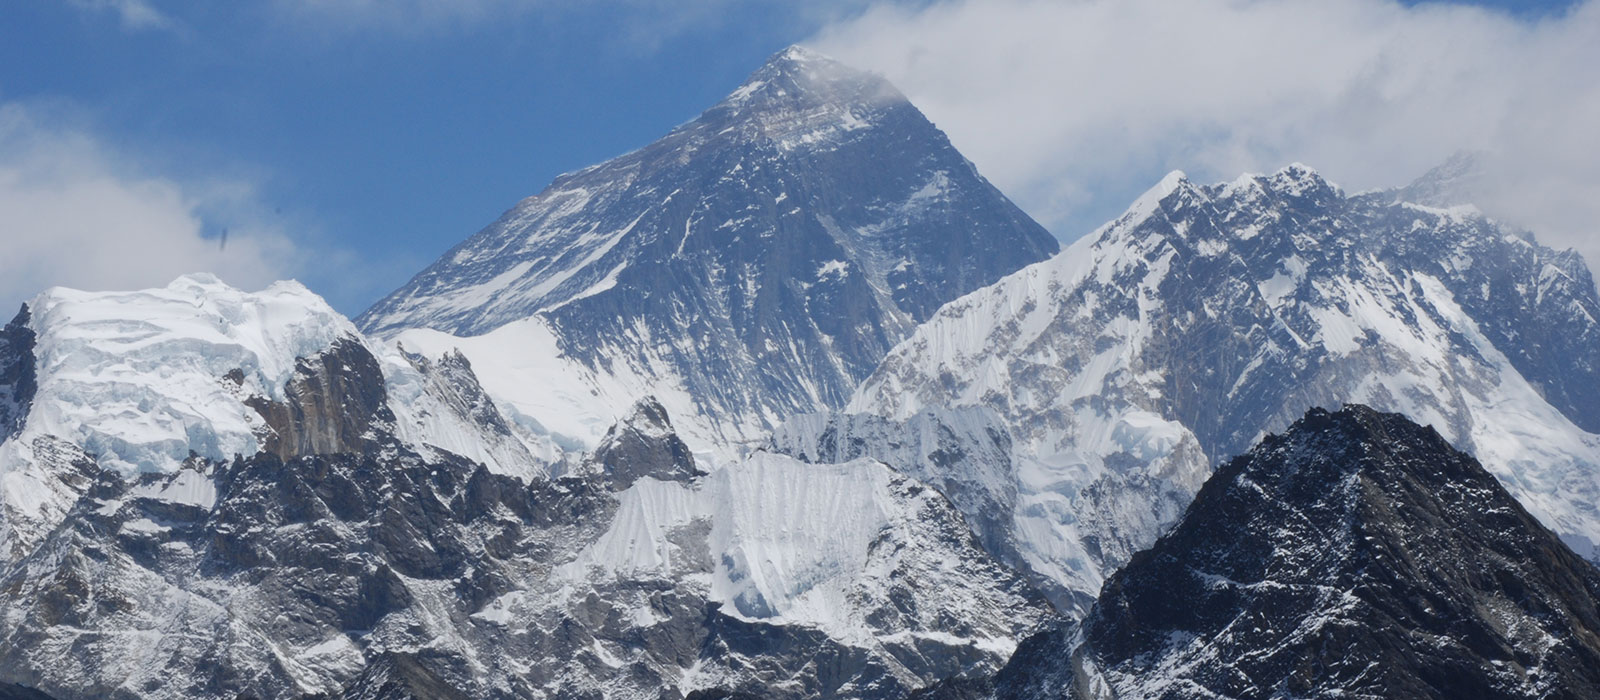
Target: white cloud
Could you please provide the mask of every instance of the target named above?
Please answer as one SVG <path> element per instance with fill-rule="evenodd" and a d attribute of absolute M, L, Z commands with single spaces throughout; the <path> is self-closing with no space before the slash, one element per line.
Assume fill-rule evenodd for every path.
<path fill-rule="evenodd" d="M 131 31 L 170 29 L 176 26 L 169 17 L 144 0 L 66 0 L 72 5 L 82 10 L 94 12 L 111 12 L 117 16 L 124 29 Z"/>
<path fill-rule="evenodd" d="M 1169 169 L 1184 169 L 1196 180 L 1224 180 L 1246 171 L 1270 171 L 1295 160 L 1311 164 L 1350 190 L 1402 184 L 1461 149 L 1491 150 L 1495 187 L 1480 207 L 1533 228 L 1545 242 L 1577 247 L 1600 262 L 1594 224 L 1600 217 L 1600 0 L 1591 0 L 1562 15 L 1533 21 L 1460 5 L 1403 6 L 1390 0 L 1079 0 L 955 0 L 917 6 L 884 3 L 847 22 L 831 25 L 809 43 L 848 62 L 882 72 L 912 98 L 992 180 L 1068 239 L 1086 232 Z"/>
<path fill-rule="evenodd" d="M 0 263 L 0 310 L 7 318 L 17 305 L 50 285 L 96 290 L 142 288 L 165 285 L 178 275 L 198 271 L 214 272 L 233 285 L 253 290 L 290 274 L 301 260 L 292 241 L 279 232 L 249 222 L 249 186 L 235 182 L 183 183 L 142 172 L 137 164 L 101 144 L 81 129 L 50 126 L 55 115 L 14 104 L 0 104 Z M 217 234 L 224 223 L 230 227 L 226 249 L 217 237 L 203 235 L 208 226 Z"/>

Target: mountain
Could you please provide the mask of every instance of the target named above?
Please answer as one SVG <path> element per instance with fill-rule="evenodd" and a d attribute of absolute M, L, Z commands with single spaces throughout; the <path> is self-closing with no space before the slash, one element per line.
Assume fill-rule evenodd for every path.
<path fill-rule="evenodd" d="M 457 355 L 433 362 L 369 345 L 352 324 L 299 284 L 285 281 L 253 294 L 235 290 L 210 275 L 188 275 L 163 288 L 131 292 L 84 292 L 56 287 L 30 301 L 0 335 L 0 425 L 0 562 L 23 554 L 60 521 L 100 470 L 128 479 L 179 473 L 197 460 L 216 462 L 266 451 L 284 457 L 365 450 L 372 431 L 381 429 L 423 455 L 445 450 L 483 463 L 500 473 L 528 476 L 545 473 L 559 450 L 536 436 L 516 433 L 488 401 L 465 360 Z M 339 376 L 361 381 L 349 387 L 330 383 Z"/>
<path fill-rule="evenodd" d="M 888 350 L 944 303 L 1058 251 L 1058 243 L 985 180 L 931 123 L 886 81 L 799 47 L 774 56 L 728 97 L 653 144 L 599 165 L 565 175 L 459 245 L 357 319 L 362 330 L 432 356 L 459 347 L 494 394 L 523 422 L 572 445 L 590 447 L 637 397 L 653 394 L 677 418 L 680 432 L 699 451 L 717 443 L 752 442 L 787 415 L 842 405 Z"/>
<path fill-rule="evenodd" d="M 1319 409 L 1216 470 L 1173 530 L 1110 578 L 1090 616 L 1075 629 L 1042 633 L 1029 640 L 992 684 L 954 683 L 933 696 L 988 695 L 1004 698 L 1211 698 L 1342 697 L 1383 698 L 1600 698 L 1600 572 L 1539 523 L 1471 456 L 1456 450 L 1435 430 L 1358 405 L 1332 413 Z"/>
<path fill-rule="evenodd" d="M 1469 209 L 1439 209 L 1395 201 L 1391 191 L 1348 195 L 1305 166 L 1295 165 L 1268 176 L 1245 176 L 1225 185 L 1195 185 L 1180 173 L 1171 174 L 1117 219 L 1060 254 L 946 306 L 889 355 L 853 398 L 847 410 L 899 419 L 950 406 L 987 406 L 1009 427 L 1018 455 L 1016 533 L 1032 568 L 1092 597 L 1105 576 L 1147 546 L 1181 514 L 1213 465 L 1245 450 L 1263 434 L 1283 429 L 1308 407 L 1362 402 L 1434 425 L 1452 444 L 1475 455 L 1534 514 L 1584 556 L 1594 557 L 1600 538 L 1600 445 L 1594 387 L 1600 379 L 1600 304 L 1593 279 L 1576 252 L 1556 252 Z"/>
<path fill-rule="evenodd" d="M 997 414 L 982 406 L 941 410 L 927 409 L 901 421 L 869 414 L 819 413 L 794 416 L 775 428 L 765 448 L 811 463 L 822 464 L 869 458 L 937 488 L 959 510 L 982 546 L 1002 563 L 1021 572 L 1063 613 L 1080 616 L 1094 599 L 1083 587 L 1063 584 L 1064 578 L 1034 562 L 1044 560 L 1035 549 L 1040 542 L 1063 539 L 1059 533 L 1024 532 L 1017 514 L 1033 507 L 1019 491 L 1019 470 L 1028 468 L 1027 461 L 1018 458 L 1009 432 Z"/>
<path fill-rule="evenodd" d="M 463 355 L 428 358 L 368 340 L 320 299 L 293 282 L 247 294 L 208 276 L 186 276 L 159 290 L 90 293 L 55 288 L 35 297 L 1 335 L 0 378 L 19 421 L 0 447 L 0 534 L 0 693 L 60 698 L 413 697 L 683 697 L 693 693 L 744 693 L 770 697 L 903 696 L 942 677 L 981 677 L 998 669 L 1020 639 L 1055 616 L 1030 583 L 985 552 L 958 510 L 935 489 L 867 458 L 817 465 L 762 451 L 708 472 L 700 468 L 660 402 L 641 398 L 582 460 L 547 461 L 556 451 L 500 414 Z"/>
<path fill-rule="evenodd" d="M 1394 191 L 1395 201 L 1445 208 L 1466 205 L 1475 205 L 1488 197 L 1491 192 L 1486 163 L 1490 158 L 1489 153 L 1478 151 L 1462 151 L 1454 154 L 1443 163 L 1433 168 L 1407 185 Z"/>

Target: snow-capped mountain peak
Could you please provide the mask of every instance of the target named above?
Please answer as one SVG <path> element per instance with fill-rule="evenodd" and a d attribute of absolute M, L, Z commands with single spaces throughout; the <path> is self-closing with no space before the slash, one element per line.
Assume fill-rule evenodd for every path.
<path fill-rule="evenodd" d="M 796 105 L 867 103 L 890 99 L 904 100 L 888 81 L 877 75 L 854 68 L 814 50 L 795 45 L 775 54 L 712 110 L 738 105 L 742 108 L 793 109 Z"/>
<path fill-rule="evenodd" d="M 796 46 L 775 55 L 726 98 L 702 114 L 698 122 L 719 126 L 718 135 L 734 134 L 743 139 L 774 146 L 783 151 L 819 147 L 826 148 L 851 132 L 878 126 L 885 118 L 892 118 L 891 108 L 910 104 L 888 81 L 874 74 L 858 70 L 816 52 Z"/>
<path fill-rule="evenodd" d="M 727 98 L 653 144 L 597 166 L 565 175 L 461 244 L 359 318 L 362 327 L 384 339 L 408 334 L 407 347 L 460 348 L 489 378 L 489 392 L 570 443 L 591 446 L 637 397 L 653 394 L 674 415 L 683 438 L 698 450 L 760 440 L 763 431 L 792 414 L 839 406 L 891 346 L 942 304 L 1056 251 L 1058 243 L 986 181 L 931 123 L 884 79 L 795 47 L 775 55 Z"/>
<path fill-rule="evenodd" d="M 1394 202 L 1389 192 L 1348 195 L 1308 167 L 1295 164 L 1272 174 L 1207 186 L 1169 175 L 1114 222 L 1055 257 L 949 304 L 893 351 L 858 391 L 848 410 L 904 419 L 926 409 L 980 404 L 1004 417 L 1022 456 L 1018 472 L 1020 500 L 1049 499 L 1054 508 L 1018 508 L 1019 531 L 1064 536 L 1093 546 L 1021 541 L 1033 567 L 1092 595 L 1099 582 L 1096 572 L 1112 569 L 1152 540 L 1181 510 L 1212 465 L 1244 450 L 1264 433 L 1281 429 L 1308 407 L 1363 402 L 1435 425 L 1456 446 L 1470 451 L 1537 515 L 1587 557 L 1600 541 L 1600 416 L 1591 387 L 1600 380 L 1600 297 L 1587 270 L 1573 254 L 1548 250 L 1480 214 Z"/>
<path fill-rule="evenodd" d="M 127 480 L 169 475 L 267 451 L 285 459 L 312 454 L 365 450 L 390 438 L 429 454 L 441 449 L 485 463 L 497 471 L 528 476 L 539 473 L 553 454 L 536 437 L 515 435 L 480 388 L 463 357 L 430 363 L 366 341 L 352 323 L 296 281 L 278 282 L 256 293 L 233 288 L 211 274 L 190 274 L 158 289 L 96 292 L 53 287 L 28 302 L 0 339 L 0 391 L 7 427 L 0 434 L 0 558 L 22 551 L 57 522 L 80 495 L 87 473 L 102 471 Z"/>
<path fill-rule="evenodd" d="M 1181 170 L 1173 170 L 1167 174 L 1152 187 L 1135 199 L 1122 216 L 1104 225 L 1101 231 L 1114 227 L 1134 225 L 1157 213 L 1164 201 L 1179 189 L 1191 185 L 1185 172 Z"/>
<path fill-rule="evenodd" d="M 1301 196 L 1309 192 L 1324 190 L 1338 191 L 1337 186 L 1329 182 L 1315 169 L 1302 163 L 1296 162 L 1283 167 L 1272 175 L 1269 180 L 1274 190 L 1288 195 Z"/>
<path fill-rule="evenodd" d="M 256 452 L 260 418 L 240 400 L 253 394 L 279 401 L 300 357 L 312 357 L 331 347 L 337 338 L 359 336 L 354 326 L 297 281 L 278 282 L 257 293 L 241 292 L 208 273 L 181 276 L 164 288 L 129 292 L 84 292 L 63 288 L 49 289 L 28 303 L 36 342 L 38 385 L 26 431 L 71 439 L 98 456 L 101 466 L 126 473 L 174 470 L 194 451 L 215 460 Z"/>

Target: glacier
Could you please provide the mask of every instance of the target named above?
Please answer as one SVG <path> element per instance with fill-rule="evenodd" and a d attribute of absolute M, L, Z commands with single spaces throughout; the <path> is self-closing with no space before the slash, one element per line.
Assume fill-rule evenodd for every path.
<path fill-rule="evenodd" d="M 467 369 L 447 378 L 442 365 L 400 353 L 396 347 L 369 345 L 352 323 L 298 282 L 278 282 L 259 292 L 238 291 L 209 273 L 181 276 L 164 288 L 127 292 L 89 292 L 53 287 L 26 303 L 24 315 L 35 340 L 25 361 L 33 363 L 31 401 L 18 429 L 0 444 L 0 550 L 17 555 L 58 522 L 80 495 L 82 465 L 89 463 L 131 480 L 146 475 L 198 474 L 196 464 L 256 455 L 276 437 L 259 405 L 289 400 L 286 391 L 307 359 L 331 353 L 342 341 L 375 358 L 393 400 L 385 405 L 398 419 L 391 428 L 404 441 L 424 454 L 441 449 L 482 462 L 499 472 L 531 477 L 546 474 L 559 459 L 561 450 L 544 437 L 506 425 Z M 485 405 L 473 414 L 463 391 Z"/>

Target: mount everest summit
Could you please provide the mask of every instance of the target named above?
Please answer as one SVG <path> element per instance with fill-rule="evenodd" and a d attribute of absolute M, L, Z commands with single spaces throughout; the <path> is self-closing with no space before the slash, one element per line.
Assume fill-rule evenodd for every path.
<path fill-rule="evenodd" d="M 889 349 L 944 303 L 1058 251 L 1057 241 L 989 184 L 910 103 L 885 81 L 798 47 L 775 56 L 727 98 L 653 144 L 611 161 L 563 176 L 451 251 L 357 319 L 368 333 L 427 350 L 458 348 L 498 383 L 541 388 L 504 395 L 510 406 L 571 444 L 592 445 L 633 396 L 658 396 L 696 448 L 759 440 L 765 430 L 791 414 L 840 407 Z"/>
<path fill-rule="evenodd" d="M 724 100 L 646 148 L 556 179 L 351 322 L 296 282 L 245 293 L 204 274 L 140 292 L 45 291 L 0 333 L 0 697 L 637 697 L 1253 697 L 1439 690 L 1540 698 L 1593 682 L 1600 524 L 1599 297 L 1585 263 L 1458 202 L 1470 163 L 1457 160 L 1404 189 L 1348 194 L 1304 165 L 1207 186 L 1172 173 L 1118 218 L 1064 250 L 986 180 L 886 81 L 797 47 L 775 56 Z"/>

